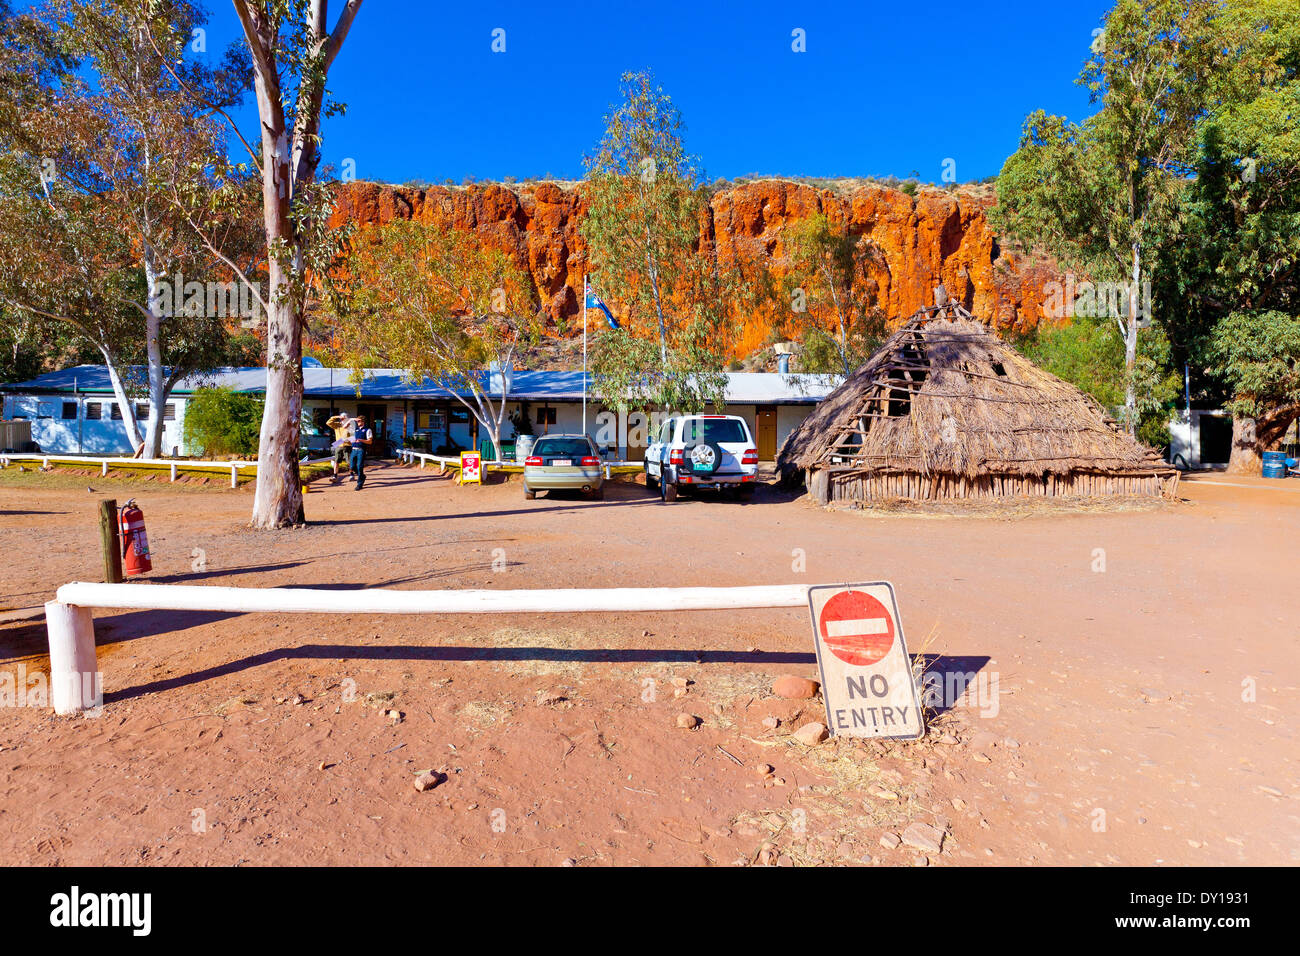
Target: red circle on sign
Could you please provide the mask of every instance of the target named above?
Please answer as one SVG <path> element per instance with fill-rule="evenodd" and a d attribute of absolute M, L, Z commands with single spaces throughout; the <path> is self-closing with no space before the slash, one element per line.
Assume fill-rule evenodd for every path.
<path fill-rule="evenodd" d="M 819 630 L 822 641 L 835 657 L 849 664 L 863 666 L 874 664 L 883 659 L 892 647 L 894 640 L 894 627 L 892 615 L 880 601 L 865 592 L 857 591 L 845 591 L 830 597 L 820 613 Z"/>

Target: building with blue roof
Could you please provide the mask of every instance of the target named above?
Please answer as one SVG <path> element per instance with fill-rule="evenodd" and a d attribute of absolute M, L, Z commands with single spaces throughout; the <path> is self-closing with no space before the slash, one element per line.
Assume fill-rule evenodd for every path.
<path fill-rule="evenodd" d="M 433 381 L 411 382 L 397 369 L 368 369 L 358 382 L 353 370 L 304 366 L 304 416 L 318 428 L 335 413 L 366 414 L 380 439 L 435 451 L 480 448 L 490 438 L 453 391 Z M 132 446 L 105 366 L 83 365 L 41 375 L 29 381 L 0 386 L 4 418 L 30 421 L 33 441 L 49 454 L 130 455 Z M 726 411 L 746 418 L 756 438 L 762 460 L 772 460 L 785 437 L 840 380 L 838 376 L 727 372 Z M 511 371 L 504 376 L 483 371 L 481 381 L 497 400 L 504 384 L 507 394 L 502 439 L 513 440 L 518 423 L 535 434 L 583 431 L 583 371 Z M 265 391 L 265 367 L 220 369 L 180 380 L 164 409 L 164 454 L 186 456 L 183 428 L 185 406 L 198 388 L 220 386 L 253 393 Z M 638 460 L 657 421 L 641 413 L 619 414 L 588 397 L 586 430 L 610 457 Z M 147 399 L 136 398 L 137 416 L 143 420 L 149 412 Z"/>

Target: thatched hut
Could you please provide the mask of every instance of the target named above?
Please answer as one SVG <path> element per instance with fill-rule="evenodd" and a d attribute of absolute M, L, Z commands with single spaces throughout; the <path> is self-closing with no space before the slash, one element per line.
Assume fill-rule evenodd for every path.
<path fill-rule="evenodd" d="M 778 466 L 787 482 L 802 475 L 812 496 L 819 501 L 869 501 L 892 498 L 943 499 L 1036 496 L 1173 496 L 1179 473 L 1121 430 L 1092 397 L 1030 363 L 957 303 L 918 310 L 867 362 L 830 395 L 787 437 L 778 454 Z"/>

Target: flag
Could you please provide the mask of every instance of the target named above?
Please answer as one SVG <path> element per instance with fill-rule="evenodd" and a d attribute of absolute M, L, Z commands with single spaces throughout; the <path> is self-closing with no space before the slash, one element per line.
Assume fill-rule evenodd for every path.
<path fill-rule="evenodd" d="M 593 288 L 587 285 L 585 297 L 585 306 L 588 308 L 595 308 L 601 310 L 605 315 L 610 328 L 616 330 L 620 328 L 611 311 L 603 301 L 597 294 Z"/>

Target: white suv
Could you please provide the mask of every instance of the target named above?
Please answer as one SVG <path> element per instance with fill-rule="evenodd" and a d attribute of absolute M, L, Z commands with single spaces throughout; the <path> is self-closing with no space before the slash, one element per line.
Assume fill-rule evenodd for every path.
<path fill-rule="evenodd" d="M 747 496 L 753 492 L 757 480 L 758 451 L 746 421 L 737 415 L 700 415 L 673 416 L 664 422 L 654 442 L 647 448 L 644 465 L 647 488 L 659 487 L 662 501 L 670 502 L 675 500 L 681 488 L 725 488 Z"/>

